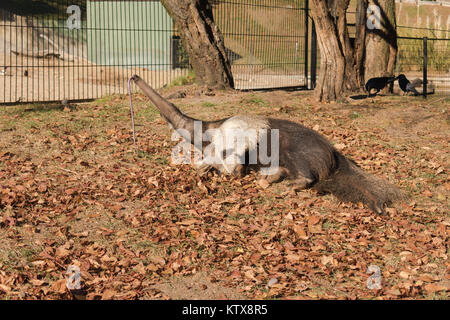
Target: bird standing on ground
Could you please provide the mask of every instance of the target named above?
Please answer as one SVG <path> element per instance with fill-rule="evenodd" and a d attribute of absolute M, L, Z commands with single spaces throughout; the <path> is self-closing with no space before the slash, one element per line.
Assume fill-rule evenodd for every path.
<path fill-rule="evenodd" d="M 396 79 L 398 79 L 399 85 L 401 90 L 407 94 L 410 92 L 413 92 L 415 96 L 416 95 L 420 95 L 420 94 L 415 88 L 413 84 L 408 80 L 404 74 L 400 74 Z"/>
<path fill-rule="evenodd" d="M 397 79 L 394 77 L 375 77 L 368 80 L 365 86 L 365 88 L 368 93 L 368 98 L 370 95 L 370 93 L 372 89 L 373 89 L 377 90 L 374 95 L 375 95 L 384 88 L 390 83 L 394 82 Z"/>

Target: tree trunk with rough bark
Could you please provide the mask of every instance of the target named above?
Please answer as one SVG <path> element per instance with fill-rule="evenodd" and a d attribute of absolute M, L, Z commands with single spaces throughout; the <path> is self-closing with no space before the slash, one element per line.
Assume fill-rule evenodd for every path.
<path fill-rule="evenodd" d="M 393 76 L 397 50 L 397 38 L 395 12 L 395 0 L 369 0 L 369 11 L 371 11 L 373 16 L 377 15 L 379 17 L 379 21 L 374 20 L 372 23 L 369 23 L 370 26 L 374 26 L 374 28 L 367 28 L 366 45 L 365 74 L 365 81 L 373 77 Z M 380 9 L 371 10 L 371 5 L 375 5 Z"/>
<path fill-rule="evenodd" d="M 180 31 L 187 52 L 189 56 L 190 62 L 194 71 L 197 83 L 216 89 L 231 88 L 234 86 L 230 64 L 226 53 L 222 34 L 213 19 L 212 8 L 207 0 L 161 0 L 161 2 L 166 9 Z"/>
<path fill-rule="evenodd" d="M 316 88 L 316 96 L 319 101 L 334 101 L 338 99 L 347 91 L 357 91 L 364 85 L 363 72 L 363 67 L 365 47 L 365 37 L 366 7 L 367 1 L 358 1 L 356 25 L 356 36 L 353 43 L 350 38 L 347 26 L 346 12 L 349 4 L 349 0 L 311 0 L 311 14 L 315 23 L 317 35 L 321 56 L 321 66 Z"/>
<path fill-rule="evenodd" d="M 321 54 L 321 66 L 316 88 L 316 96 L 319 101 L 334 101 L 340 98 L 347 92 L 359 91 L 368 78 L 393 75 L 394 68 L 397 51 L 397 38 L 395 20 L 395 0 L 358 0 L 356 13 L 355 38 L 351 42 L 348 31 L 346 17 L 346 13 L 350 0 L 311 0 L 311 14 L 315 22 L 319 46 Z M 368 12 L 370 21 L 366 21 Z M 379 9 L 372 7 L 376 5 Z"/>

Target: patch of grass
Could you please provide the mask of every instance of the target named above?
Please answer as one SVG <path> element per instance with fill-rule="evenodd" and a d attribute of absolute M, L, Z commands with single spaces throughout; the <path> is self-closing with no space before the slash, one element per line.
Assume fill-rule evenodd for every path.
<path fill-rule="evenodd" d="M 450 296 L 447 292 L 441 292 L 437 293 L 434 293 L 428 296 L 427 297 L 428 300 L 449 300 Z"/>
<path fill-rule="evenodd" d="M 150 249 L 155 250 L 157 249 L 157 245 L 153 242 L 149 240 L 141 240 L 143 241 L 139 241 L 130 243 L 132 248 L 135 249 L 145 249 L 143 250 Z"/>
<path fill-rule="evenodd" d="M 361 117 L 361 116 L 358 112 L 354 111 L 350 116 L 351 119 L 356 119 Z"/>
<path fill-rule="evenodd" d="M 150 153 L 138 149 L 137 152 L 137 156 L 140 158 L 147 159 L 157 164 L 164 166 L 169 164 L 169 160 L 166 156 Z"/>
<path fill-rule="evenodd" d="M 30 105 L 23 109 L 23 114 L 27 114 L 31 115 L 36 114 L 43 114 L 47 112 L 62 111 L 63 111 L 64 107 L 62 104 L 58 103 L 38 103 Z"/>
<path fill-rule="evenodd" d="M 12 131 L 16 130 L 16 126 L 18 122 L 19 121 L 13 120 L 7 120 L 5 121 L 0 121 L 0 132 Z"/>
<path fill-rule="evenodd" d="M 333 229 L 336 230 L 338 229 L 338 224 L 335 222 L 331 220 L 327 219 L 322 225 L 322 228 L 325 230 Z"/>
<path fill-rule="evenodd" d="M 193 70 L 190 70 L 188 74 L 186 75 L 175 78 L 168 86 L 170 88 L 176 86 L 188 85 L 191 84 L 195 83 L 195 75 Z"/>
<path fill-rule="evenodd" d="M 22 268 L 26 264 L 32 263 L 34 257 L 42 251 L 42 247 L 34 246 L 27 246 L 22 247 L 18 248 L 12 248 L 3 254 L 0 255 L 1 257 L 0 263 L 7 267 L 10 271 L 18 268 Z M 7 251 L 5 248 L 3 250 Z"/>
<path fill-rule="evenodd" d="M 135 111 L 135 119 L 138 120 L 152 121 L 158 117 L 159 116 L 159 112 L 156 108 L 152 107 L 145 106 L 137 112 Z"/>
<path fill-rule="evenodd" d="M 387 266 L 398 267 L 401 263 L 401 257 L 397 255 L 389 255 L 384 258 L 385 263 Z"/>
<path fill-rule="evenodd" d="M 153 161 L 158 164 L 164 166 L 169 164 L 169 160 L 164 156 L 160 156 L 154 155 L 152 158 Z"/>
<path fill-rule="evenodd" d="M 262 99 L 262 98 L 255 95 L 251 95 L 251 96 L 244 98 L 242 102 L 248 104 L 259 105 L 257 106 L 267 107 L 268 105 L 268 103 Z"/>
<path fill-rule="evenodd" d="M 207 108 L 216 106 L 216 104 L 209 102 L 204 102 L 200 105 L 202 105 L 202 107 L 207 107 Z"/>
<path fill-rule="evenodd" d="M 0 108 L 0 115 L 7 117 L 12 117 L 15 119 L 38 119 L 47 120 L 54 116 L 55 112 L 58 113 L 63 111 L 63 108 L 61 104 L 43 103 L 38 103 L 34 104 L 31 104 L 15 106 L 4 108 Z"/>

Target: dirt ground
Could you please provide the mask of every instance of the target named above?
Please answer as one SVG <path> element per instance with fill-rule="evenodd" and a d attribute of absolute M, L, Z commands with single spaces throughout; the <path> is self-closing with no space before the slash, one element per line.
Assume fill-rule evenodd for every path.
<path fill-rule="evenodd" d="M 258 184 L 254 171 L 241 179 L 213 174 L 201 178 L 192 166 L 171 164 L 171 149 L 179 142 L 171 140 L 170 130 L 153 106 L 140 94 L 134 95 L 138 154 L 133 150 L 128 99 L 126 95 L 116 95 L 77 105 L 39 104 L 0 108 L 0 299 L 7 299 L 397 299 L 448 299 L 450 278 L 449 247 L 449 183 L 450 97 L 435 95 L 428 98 L 389 96 L 327 104 L 316 103 L 309 91 L 238 92 L 234 91 L 207 91 L 194 85 L 174 87 L 161 91 L 164 96 L 186 96 L 171 100 L 190 116 L 203 119 L 216 119 L 240 113 L 254 114 L 294 120 L 314 129 L 328 138 L 336 147 L 366 170 L 397 185 L 408 195 L 407 199 L 388 209 L 386 215 L 377 215 L 357 204 L 341 203 L 331 195 L 320 195 L 311 190 L 292 192 L 284 181 L 268 187 Z M 67 289 L 67 270 L 71 266 L 81 270 L 81 289 Z M 373 275 L 367 271 L 372 264 L 380 269 L 381 289 L 368 289 L 367 282 Z"/>

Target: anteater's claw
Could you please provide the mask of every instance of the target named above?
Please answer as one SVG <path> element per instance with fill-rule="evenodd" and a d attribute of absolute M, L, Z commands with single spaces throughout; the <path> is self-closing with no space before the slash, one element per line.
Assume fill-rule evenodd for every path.
<path fill-rule="evenodd" d="M 205 164 L 201 164 L 203 165 L 200 165 L 197 169 L 199 175 L 201 176 L 205 176 L 208 172 L 212 170 L 213 167 L 209 165 Z"/>

